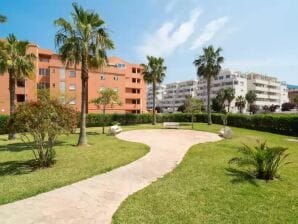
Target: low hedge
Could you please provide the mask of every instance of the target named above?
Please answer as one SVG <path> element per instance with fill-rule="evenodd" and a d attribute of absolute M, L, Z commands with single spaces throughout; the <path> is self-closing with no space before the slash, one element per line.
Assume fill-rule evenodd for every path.
<path fill-rule="evenodd" d="M 7 132 L 7 126 L 9 118 L 9 116 L 7 115 L 0 115 L 0 134 L 6 134 Z"/>
<path fill-rule="evenodd" d="M 268 114 L 252 115 L 234 114 L 230 114 L 227 121 L 229 126 L 244 128 L 269 132 L 282 134 L 287 135 L 298 136 L 298 114 L 292 114 L 288 115 L 282 114 Z M 118 122 L 122 125 L 147 124 L 152 122 L 152 114 L 108 114 L 104 116 L 101 114 L 88 114 L 87 119 L 87 127 L 96 127 L 101 126 L 105 120 L 106 126 L 111 125 L 115 122 Z M 191 122 L 191 115 L 184 113 L 175 113 L 171 114 L 157 114 L 157 122 L 161 123 L 162 122 L 172 121 L 173 122 Z M 10 116 L 2 115 L 0 117 L 0 134 L 7 133 L 7 123 Z M 223 124 L 223 114 L 212 114 L 212 119 L 213 123 L 218 124 Z M 207 114 L 202 113 L 200 114 L 195 114 L 195 122 L 200 122 L 207 123 Z"/>

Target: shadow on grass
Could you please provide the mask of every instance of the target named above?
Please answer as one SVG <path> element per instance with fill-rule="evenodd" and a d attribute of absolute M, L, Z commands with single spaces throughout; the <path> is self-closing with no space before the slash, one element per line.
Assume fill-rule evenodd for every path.
<path fill-rule="evenodd" d="M 35 170 L 36 169 L 34 165 L 36 161 L 32 160 L 27 160 L 29 161 L 12 161 L 4 162 L 0 163 L 0 176 L 9 175 L 20 175 L 27 174 Z"/>
<path fill-rule="evenodd" d="M 248 171 L 239 170 L 234 168 L 228 167 L 230 168 L 226 168 L 227 174 L 229 176 L 233 178 L 231 181 L 234 184 L 240 183 L 247 182 L 255 186 L 258 186 L 256 179 L 252 174 Z"/>
<path fill-rule="evenodd" d="M 3 151 L 16 152 L 20 152 L 26 150 L 32 150 L 34 147 L 35 146 L 31 143 L 26 143 L 26 144 L 22 142 L 17 142 L 19 143 L 12 143 L 8 144 L 0 145 L 0 152 Z M 57 141 L 54 145 L 55 147 L 60 146 L 73 146 L 75 145 L 64 141 Z"/>

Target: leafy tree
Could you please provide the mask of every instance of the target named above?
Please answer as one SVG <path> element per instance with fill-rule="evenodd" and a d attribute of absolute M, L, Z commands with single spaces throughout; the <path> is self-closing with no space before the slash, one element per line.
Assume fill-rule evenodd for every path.
<path fill-rule="evenodd" d="M 243 96 L 239 96 L 236 98 L 236 102 L 235 105 L 238 109 L 240 112 L 241 113 L 243 113 L 243 109 L 245 108 L 246 102 L 245 98 Z"/>
<path fill-rule="evenodd" d="M 100 91 L 100 96 L 97 98 L 91 101 L 93 103 L 99 107 L 102 106 L 102 108 L 103 116 L 104 120 L 102 128 L 102 132 L 104 135 L 105 131 L 105 118 L 106 110 L 107 106 L 113 107 L 114 104 L 121 105 L 121 102 L 119 97 L 118 92 L 110 88 L 106 88 Z"/>
<path fill-rule="evenodd" d="M 78 146 L 87 144 L 86 127 L 86 116 L 88 104 L 88 87 L 89 69 L 91 68 L 95 69 L 104 66 L 107 62 L 107 58 L 106 51 L 115 47 L 105 27 L 105 23 L 98 14 L 91 11 L 86 10 L 75 3 L 73 3 L 74 12 L 71 12 L 72 22 L 69 22 L 63 18 L 58 19 L 53 23 L 60 28 L 55 37 L 56 46 L 59 46 L 59 52 L 61 55 L 61 59 L 68 65 L 74 65 L 81 64 L 81 80 L 82 84 L 81 101 L 80 134 L 78 142 Z"/>
<path fill-rule="evenodd" d="M 189 113 L 191 114 L 192 130 L 194 127 L 194 113 L 196 113 L 201 112 L 202 102 L 202 101 L 191 96 L 187 96 L 186 98 L 185 105 L 185 112 Z"/>
<path fill-rule="evenodd" d="M 289 111 L 295 108 L 295 104 L 291 103 L 283 103 L 282 106 L 282 111 Z"/>
<path fill-rule="evenodd" d="M 7 21 L 7 17 L 6 17 L 2 15 L 0 15 L 0 23 L 5 23 Z"/>
<path fill-rule="evenodd" d="M 217 97 L 216 97 L 212 99 L 211 107 L 212 111 L 220 113 L 221 111 L 222 113 L 222 108 L 221 104 L 218 99 Z"/>
<path fill-rule="evenodd" d="M 224 56 L 223 58 L 220 54 L 222 50 L 223 49 L 219 48 L 215 50 L 212 45 L 211 45 L 206 48 L 203 48 L 203 55 L 199 56 L 200 57 L 193 62 L 195 66 L 197 69 L 197 76 L 199 77 L 203 77 L 207 82 L 207 106 L 208 120 L 208 124 L 211 125 L 212 124 L 211 115 L 211 108 L 210 104 L 211 98 L 210 99 L 211 86 L 211 82 L 212 78 L 215 78 L 219 73 L 221 69 L 221 65 L 224 61 Z"/>
<path fill-rule="evenodd" d="M 147 56 L 148 64 L 142 64 L 143 70 L 144 79 L 148 84 L 152 84 L 153 100 L 153 108 L 157 107 L 156 106 L 155 103 L 156 105 L 155 99 L 156 101 L 156 85 L 162 83 L 166 75 L 166 71 L 167 67 L 164 64 L 164 59 L 159 57 L 159 58 L 151 56 Z M 154 109 L 153 112 L 153 119 L 152 124 L 155 125 L 156 123 L 156 114 Z"/>
<path fill-rule="evenodd" d="M 18 130 L 21 134 L 21 139 L 32 149 L 36 164 L 39 167 L 50 167 L 55 161 L 55 152 L 53 146 L 54 146 L 59 134 L 65 133 L 65 134 L 69 133 L 73 129 L 73 125 L 76 124 L 76 111 L 62 104 L 56 99 L 50 99 L 49 94 L 43 94 L 38 97 L 37 102 L 27 102 L 19 105 L 13 117 L 14 121 L 14 129 Z"/>
<path fill-rule="evenodd" d="M 245 98 L 247 101 L 249 105 L 249 111 L 251 115 L 253 109 L 254 109 L 252 106 L 255 101 L 256 101 L 257 97 L 256 93 L 254 92 L 256 91 L 251 90 L 247 92 Z"/>
<path fill-rule="evenodd" d="M 230 87 L 225 89 L 224 90 L 225 99 L 228 103 L 228 112 L 230 112 L 230 109 L 231 103 L 235 98 L 235 89 L 234 89 Z"/>
<path fill-rule="evenodd" d="M 239 150 L 243 156 L 239 157 L 232 158 L 229 162 L 231 164 L 236 164 L 241 167 L 243 166 L 248 167 L 253 167 L 254 169 L 252 172 L 248 171 L 250 175 L 252 175 L 259 179 L 272 180 L 276 177 L 278 177 L 277 173 L 279 168 L 284 165 L 288 164 L 285 160 L 289 154 L 286 154 L 287 148 L 281 147 L 280 146 L 276 147 L 271 147 L 267 146 L 266 141 L 256 146 L 252 147 L 245 145 Z"/>
<path fill-rule="evenodd" d="M 225 110 L 225 106 L 224 106 L 226 99 L 225 91 L 224 89 L 220 89 L 217 94 L 216 98 L 219 105 L 219 111 L 216 112 L 224 112 Z"/>
<path fill-rule="evenodd" d="M 180 112 L 184 113 L 185 111 L 185 103 L 181 105 L 177 108 L 177 111 Z"/>
<path fill-rule="evenodd" d="M 27 53 L 27 49 L 30 42 L 25 41 L 21 41 L 17 40 L 16 35 L 10 34 L 6 39 L 6 41 L 0 42 L 0 74 L 8 73 L 9 77 L 9 82 L 10 104 L 10 115 L 13 115 L 15 108 L 15 94 L 16 82 L 18 79 L 33 78 L 34 76 L 34 71 L 35 67 L 34 62 L 36 58 L 35 54 Z M 15 133 L 11 132 L 9 134 L 9 139 L 15 139 Z"/>

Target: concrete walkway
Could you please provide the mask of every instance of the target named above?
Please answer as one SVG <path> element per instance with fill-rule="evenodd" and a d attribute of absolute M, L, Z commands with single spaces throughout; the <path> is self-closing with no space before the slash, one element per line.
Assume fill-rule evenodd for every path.
<path fill-rule="evenodd" d="M 9 204 L 0 206 L 0 224 L 60 224 L 65 223 L 69 224 L 96 223 L 100 224 L 111 223 L 112 216 L 123 200 L 135 192 L 147 186 L 154 181 L 170 171 L 182 160 L 185 154 L 191 146 L 195 144 L 220 140 L 221 138 L 216 135 L 211 133 L 187 130 L 168 130 L 164 129 L 160 130 L 140 130 L 124 132 L 118 135 L 117 137 L 124 140 L 144 143 L 150 146 L 150 152 L 143 157 L 136 161 L 107 173 L 100 175 L 45 193 L 26 199 Z"/>

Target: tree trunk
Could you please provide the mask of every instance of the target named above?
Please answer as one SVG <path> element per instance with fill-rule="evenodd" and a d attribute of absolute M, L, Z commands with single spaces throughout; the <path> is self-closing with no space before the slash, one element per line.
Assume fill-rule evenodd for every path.
<path fill-rule="evenodd" d="M 82 83 L 81 102 L 81 108 L 80 127 L 80 133 L 78 142 L 77 146 L 87 145 L 86 126 L 86 121 L 87 103 L 87 91 L 88 75 L 88 71 L 87 56 L 83 56 L 82 60 L 81 79 Z"/>
<path fill-rule="evenodd" d="M 211 78 L 210 76 L 207 80 L 207 105 L 208 121 L 208 125 L 212 125 L 211 113 L 210 98 L 211 82 Z"/>
<path fill-rule="evenodd" d="M 194 116 L 193 111 L 191 115 L 192 129 L 194 129 Z"/>
<path fill-rule="evenodd" d="M 153 84 L 153 118 L 152 125 L 156 125 L 156 116 L 155 109 L 156 105 L 155 107 L 155 103 L 156 91 L 155 93 L 156 89 L 156 84 L 154 80 L 152 84 Z"/>
<path fill-rule="evenodd" d="M 105 106 L 104 104 L 103 111 L 103 122 L 102 129 L 102 133 L 105 134 L 105 123 L 106 121 L 105 112 L 106 108 L 105 110 Z"/>
<path fill-rule="evenodd" d="M 231 102 L 228 102 L 228 114 L 230 112 L 230 108 Z"/>
<path fill-rule="evenodd" d="M 13 114 L 14 114 L 15 110 L 15 94 L 16 80 L 14 76 L 14 74 L 9 74 L 9 85 L 10 101 L 10 115 L 11 119 Z M 10 129 L 9 130 L 8 139 L 11 140 L 16 138 L 16 136 L 15 132 Z"/>

